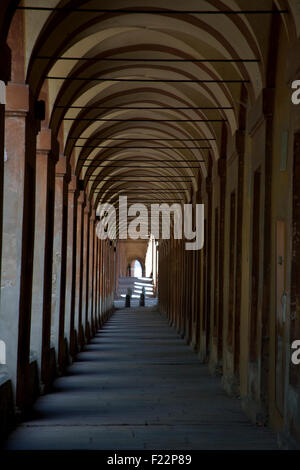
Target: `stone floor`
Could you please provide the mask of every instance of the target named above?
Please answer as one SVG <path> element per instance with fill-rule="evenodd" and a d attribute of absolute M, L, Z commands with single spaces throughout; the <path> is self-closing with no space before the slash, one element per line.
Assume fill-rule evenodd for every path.
<path fill-rule="evenodd" d="M 145 299 L 145 306 L 148 307 L 153 307 L 157 305 L 157 298 L 147 297 Z M 120 309 L 121 309 L 125 307 L 125 299 L 118 299 L 114 301 L 115 308 Z M 139 299 L 135 298 L 131 298 L 131 307 L 138 307 L 139 305 Z"/>
<path fill-rule="evenodd" d="M 168 325 L 166 319 L 153 307 L 118 310 L 82 353 L 78 354 L 77 361 L 68 369 L 68 375 L 57 379 L 54 384 L 53 392 L 39 398 L 35 406 L 32 418 L 18 427 L 10 436 L 6 444 L 6 449 L 56 449 L 81 449 L 132 450 L 149 449 L 153 450 L 272 449 L 276 449 L 276 438 L 268 429 L 256 427 L 250 423 L 241 410 L 239 400 L 227 396 L 221 387 L 219 378 L 212 377 L 209 373 L 207 366 L 200 364 L 196 356 Z"/>

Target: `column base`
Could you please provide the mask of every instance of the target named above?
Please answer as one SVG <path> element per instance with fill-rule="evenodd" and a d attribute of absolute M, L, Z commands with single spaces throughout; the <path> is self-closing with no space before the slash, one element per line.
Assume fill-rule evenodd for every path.
<path fill-rule="evenodd" d="M 256 401 L 249 397 L 244 397 L 241 402 L 242 404 L 242 408 L 250 420 L 255 424 L 259 426 L 267 426 L 268 424 L 268 412 L 264 406 L 260 403 Z"/>

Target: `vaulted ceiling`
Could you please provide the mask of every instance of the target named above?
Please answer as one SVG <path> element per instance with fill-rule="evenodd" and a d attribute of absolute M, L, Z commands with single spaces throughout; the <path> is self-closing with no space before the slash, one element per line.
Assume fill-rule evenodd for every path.
<path fill-rule="evenodd" d="M 225 131 L 231 137 L 239 126 L 242 90 L 246 90 L 249 102 L 253 103 L 265 86 L 270 32 L 274 6 L 272 0 L 235 1 L 231 0 L 167 0 L 135 1 L 131 0 L 91 1 L 47 0 L 47 8 L 43 0 L 26 0 L 20 4 L 24 9 L 26 44 L 26 70 L 27 80 L 37 97 L 46 87 L 49 94 L 49 121 L 54 133 L 63 135 L 63 152 L 70 161 L 74 172 L 83 180 L 94 204 L 102 200 L 107 202 L 115 200 L 119 194 L 128 194 L 134 201 L 187 202 L 198 187 L 199 172 L 205 179 L 210 159 L 220 159 Z M 298 14 L 294 2 L 276 1 L 288 35 L 296 35 Z"/>

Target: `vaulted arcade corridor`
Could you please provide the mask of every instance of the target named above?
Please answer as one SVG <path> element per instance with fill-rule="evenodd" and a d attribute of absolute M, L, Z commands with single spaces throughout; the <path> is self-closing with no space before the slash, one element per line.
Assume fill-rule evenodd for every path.
<path fill-rule="evenodd" d="M 300 445 L 300 178 L 300 9 L 298 0 L 108 0 L 1 0 L 0 22 L 0 441 L 11 448 L 131 448 L 238 448 L 297 449 Z"/>

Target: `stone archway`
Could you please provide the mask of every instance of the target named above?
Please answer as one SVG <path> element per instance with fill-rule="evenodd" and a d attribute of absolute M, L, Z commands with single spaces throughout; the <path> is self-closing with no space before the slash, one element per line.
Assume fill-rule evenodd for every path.
<path fill-rule="evenodd" d="M 144 273 L 143 264 L 137 259 L 133 259 L 131 263 L 131 273 L 132 277 L 143 277 Z"/>

